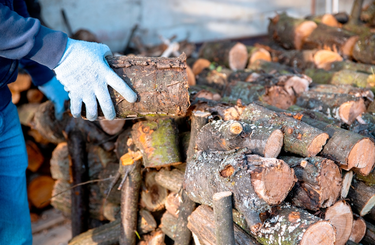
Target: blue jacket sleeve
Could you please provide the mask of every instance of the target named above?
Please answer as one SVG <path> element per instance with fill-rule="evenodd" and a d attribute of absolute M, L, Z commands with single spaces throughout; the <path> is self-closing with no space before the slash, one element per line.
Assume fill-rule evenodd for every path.
<path fill-rule="evenodd" d="M 0 4 L 0 56 L 5 58 L 17 60 L 24 58 L 30 59 L 51 69 L 55 68 L 60 60 L 65 50 L 67 39 L 67 35 L 62 32 L 52 30 L 41 25 L 39 20 L 31 18 L 25 18 L 10 9 L 2 4 Z"/>

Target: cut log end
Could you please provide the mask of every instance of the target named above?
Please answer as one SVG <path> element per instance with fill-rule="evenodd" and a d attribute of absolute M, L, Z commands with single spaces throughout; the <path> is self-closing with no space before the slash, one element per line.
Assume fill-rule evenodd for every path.
<path fill-rule="evenodd" d="M 341 186 L 342 180 L 340 171 L 338 167 L 333 161 L 326 159 L 322 167 L 320 175 L 323 176 L 319 179 L 321 179 L 321 196 L 322 208 L 324 208 L 329 207 L 335 203 L 340 194 L 341 189 L 342 185 Z"/>
<path fill-rule="evenodd" d="M 269 52 L 263 48 L 260 48 L 253 53 L 252 53 L 250 58 L 249 59 L 249 64 L 251 64 L 257 60 L 262 60 L 266 61 L 271 62 L 272 60 L 271 56 Z"/>
<path fill-rule="evenodd" d="M 301 50 L 304 40 L 312 33 L 314 29 L 318 27 L 316 23 L 312 21 L 305 21 L 296 27 L 294 41 L 295 47 L 297 50 Z"/>
<path fill-rule="evenodd" d="M 344 201 L 339 201 L 334 205 L 328 208 L 325 215 L 325 219 L 327 220 L 335 227 L 336 231 L 336 243 L 334 244 L 341 245 L 345 245 L 350 236 L 353 224 L 353 214 L 349 204 Z"/>
<path fill-rule="evenodd" d="M 357 101 L 349 101 L 342 104 L 339 108 L 339 113 L 338 113 L 341 120 L 345 123 L 350 125 L 351 124 L 355 121 L 355 119 L 363 113 L 366 112 L 366 106 L 363 99 L 361 99 Z"/>
<path fill-rule="evenodd" d="M 248 58 L 248 54 L 247 49 L 245 45 L 241 43 L 236 43 L 229 52 L 229 67 L 233 70 L 240 70 L 245 68 L 247 63 Z"/>
<path fill-rule="evenodd" d="M 269 158 L 273 158 L 278 156 L 282 148 L 283 144 L 283 140 L 284 136 L 282 131 L 279 129 L 278 129 L 274 131 L 269 138 L 265 147 L 264 156 L 264 157 Z"/>
<path fill-rule="evenodd" d="M 309 157 L 310 156 L 315 156 L 321 151 L 323 147 L 326 143 L 329 138 L 329 135 L 325 133 L 321 133 L 323 134 L 319 134 L 311 143 L 308 148 Z"/>
<path fill-rule="evenodd" d="M 355 45 L 359 38 L 359 36 L 353 36 L 349 38 L 342 47 L 341 50 L 342 48 L 342 53 L 347 56 L 352 57 L 353 55 L 353 49 Z"/>
<path fill-rule="evenodd" d="M 354 217 L 352 229 L 349 239 L 351 241 L 358 243 L 362 240 L 365 235 L 367 226 L 365 220 L 361 217 L 355 214 Z"/>
<path fill-rule="evenodd" d="M 322 17 L 321 22 L 326 25 L 334 27 L 341 27 L 341 25 L 332 14 L 324 14 Z"/>
<path fill-rule="evenodd" d="M 326 245 L 330 244 L 331 245 L 335 244 L 335 230 L 333 226 L 327 221 L 320 221 L 310 226 L 306 231 L 303 236 L 300 244 L 303 245 L 308 245 L 313 244 L 318 245 Z"/>
<path fill-rule="evenodd" d="M 375 195 L 371 197 L 363 207 L 361 211 L 360 210 L 360 215 L 363 216 L 364 216 L 370 212 L 371 210 L 375 205 Z"/>
<path fill-rule="evenodd" d="M 230 127 L 230 133 L 234 135 L 239 135 L 243 130 L 243 128 L 241 124 L 237 122 L 235 122 L 231 124 Z"/>
<path fill-rule="evenodd" d="M 345 173 L 343 179 L 342 177 L 342 182 L 341 197 L 342 199 L 346 198 L 349 192 L 350 186 L 352 182 L 353 176 L 353 171 L 348 171 L 350 172 Z"/>
<path fill-rule="evenodd" d="M 192 70 L 188 65 L 186 68 L 188 81 L 188 85 L 191 86 L 195 86 L 196 84 L 195 74 L 194 74 Z"/>
<path fill-rule="evenodd" d="M 126 121 L 127 120 L 119 119 L 116 119 L 112 120 L 99 120 L 99 123 L 101 127 L 104 132 L 110 135 L 114 135 L 120 132 L 122 129 Z"/>
<path fill-rule="evenodd" d="M 229 196 L 232 196 L 232 192 L 228 191 L 224 192 L 219 192 L 214 194 L 213 196 L 213 200 L 216 201 Z"/>
<path fill-rule="evenodd" d="M 205 68 L 209 68 L 211 63 L 209 60 L 202 58 L 198 58 L 200 59 L 196 60 L 194 64 L 193 63 L 192 71 L 194 74 L 195 75 L 199 75 Z"/>
<path fill-rule="evenodd" d="M 290 190 L 293 186 L 295 181 L 294 174 L 294 170 L 289 167 L 284 161 L 272 158 L 263 158 L 264 165 L 268 167 L 263 168 L 262 172 L 258 173 L 251 173 L 251 179 L 254 189 L 258 196 L 271 205 L 276 205 L 281 203 L 286 197 Z M 277 183 L 277 188 L 275 188 L 275 183 Z M 251 161 L 251 159 L 247 158 Z"/>
<path fill-rule="evenodd" d="M 328 70 L 331 68 L 331 63 L 339 61 L 341 61 L 344 59 L 337 53 L 332 51 L 326 50 L 320 50 L 316 52 L 314 56 L 314 62 L 317 68 Z"/>
<path fill-rule="evenodd" d="M 356 143 L 355 145 L 350 152 L 348 158 L 348 167 L 349 169 L 353 167 L 360 168 L 360 169 L 369 167 L 371 172 L 372 167 L 374 166 L 375 160 L 375 146 L 373 142 L 369 139 L 365 138 Z"/>

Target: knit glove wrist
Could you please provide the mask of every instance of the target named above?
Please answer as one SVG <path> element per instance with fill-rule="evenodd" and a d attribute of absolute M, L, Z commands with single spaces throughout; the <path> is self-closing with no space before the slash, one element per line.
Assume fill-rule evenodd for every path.
<path fill-rule="evenodd" d="M 63 56 L 58 65 L 54 70 L 56 74 L 57 79 L 63 84 L 65 89 L 69 94 L 71 101 L 71 112 L 74 117 L 79 117 L 81 114 L 82 101 L 86 105 L 86 116 L 88 120 L 95 120 L 97 117 L 97 99 L 106 119 L 113 120 L 116 115 L 115 110 L 108 91 L 108 85 L 110 86 L 123 96 L 128 102 L 132 103 L 136 101 L 137 97 L 136 93 L 119 77 L 112 71 L 105 60 L 105 56 L 112 54 L 107 45 L 82 41 L 77 41 L 72 39 L 68 39 L 67 46 Z"/>
<path fill-rule="evenodd" d="M 39 86 L 38 87 L 38 88 L 47 98 L 53 102 L 55 111 L 55 115 L 56 119 L 61 120 L 64 112 L 65 111 L 65 107 L 64 105 L 66 100 L 70 100 L 68 94 L 64 89 L 63 85 L 55 78 L 57 77 L 53 77 L 52 79 L 43 85 Z"/>

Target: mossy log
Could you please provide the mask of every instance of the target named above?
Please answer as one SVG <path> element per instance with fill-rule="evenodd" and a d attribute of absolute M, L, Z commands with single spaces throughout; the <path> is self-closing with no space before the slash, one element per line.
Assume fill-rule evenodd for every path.
<path fill-rule="evenodd" d="M 141 121 L 133 125 L 132 132 L 132 138 L 134 142 L 137 147 L 141 152 L 143 156 L 143 163 L 145 167 L 152 168 L 159 168 L 164 166 L 177 165 L 181 163 L 181 158 L 179 150 L 178 137 L 178 132 L 177 128 L 173 119 L 164 118 L 162 119 L 157 119 L 154 121 Z"/>
<path fill-rule="evenodd" d="M 187 166 L 185 174 L 184 187 L 192 200 L 199 203 L 212 206 L 212 197 L 215 192 L 231 191 L 233 194 L 235 208 L 239 210 L 246 218 L 248 224 L 252 231 L 256 231 L 262 225 L 258 214 L 270 209 L 270 205 L 276 205 L 283 201 L 295 183 L 294 172 L 284 161 L 273 158 L 263 158 L 257 155 L 245 155 L 245 149 L 236 152 L 235 151 L 221 152 L 217 151 L 203 152 L 198 152 L 195 161 L 190 162 Z M 278 185 L 272 184 L 274 179 L 278 179 Z"/>
<path fill-rule="evenodd" d="M 199 54 L 200 58 L 204 58 L 212 62 L 216 62 L 217 64 L 225 66 L 233 70 L 239 70 L 244 69 L 247 63 L 248 59 L 248 53 L 247 49 L 245 45 L 241 43 L 232 42 L 224 42 L 204 43 L 200 50 Z"/>
<path fill-rule="evenodd" d="M 375 191 L 373 187 L 367 185 L 361 181 L 355 180 L 353 180 L 351 188 L 348 194 L 348 197 L 351 201 L 353 210 L 361 216 L 365 216 L 365 215 L 369 214 L 367 217 L 373 220 L 375 220 L 375 210 L 372 209 L 375 205 Z"/>
<path fill-rule="evenodd" d="M 250 124 L 243 122 L 230 120 L 230 121 L 217 120 L 203 126 L 200 131 L 196 142 L 197 150 L 210 151 L 208 150 L 221 151 L 225 151 L 242 148 L 246 148 L 254 154 L 257 154 L 266 157 L 277 157 L 280 152 L 283 145 L 283 134 L 281 130 L 270 125 Z"/>
<path fill-rule="evenodd" d="M 115 108 L 117 118 L 144 116 L 150 115 L 152 117 L 160 115 L 177 116 L 185 114 L 189 105 L 188 84 L 188 80 L 186 70 L 186 55 L 182 54 L 179 58 L 139 57 L 114 56 L 107 59 L 110 66 L 114 71 L 118 75 L 130 86 L 134 89 L 138 97 L 137 103 L 128 103 L 118 92 L 109 87 L 110 94 Z M 99 113 L 99 119 L 104 119 L 101 113 Z"/>
<path fill-rule="evenodd" d="M 363 98 L 348 94 L 340 93 L 327 93 L 314 90 L 303 93 L 299 96 L 296 102 L 298 106 L 313 110 L 317 110 L 326 114 L 331 117 L 341 120 L 346 124 L 351 125 L 355 120 L 359 116 L 366 111 L 366 106 Z"/>
<path fill-rule="evenodd" d="M 353 224 L 353 214 L 351 209 L 350 204 L 342 200 L 341 200 L 337 202 L 332 206 L 328 207 L 325 212 L 325 220 L 329 221 L 335 228 L 336 234 L 336 240 L 335 244 L 340 245 L 345 245 L 347 241 L 348 241 L 352 230 Z"/>
<path fill-rule="evenodd" d="M 285 205 L 277 208 L 277 209 L 263 224 L 263 226 L 256 235 L 257 240 L 262 244 L 272 244 L 276 245 L 283 244 L 299 244 L 303 245 L 316 244 L 326 245 L 330 244 L 334 245 L 336 240 L 335 229 L 328 221 L 322 220 L 304 210 L 293 207 L 289 205 Z"/>
<path fill-rule="evenodd" d="M 165 206 L 166 196 L 167 198 L 168 193 L 167 189 L 157 184 L 155 177 L 158 172 L 156 171 L 150 171 L 145 174 L 143 181 L 144 183 L 145 190 L 142 190 L 141 195 L 141 205 L 148 210 L 152 212 L 158 211 L 163 209 Z"/>
<path fill-rule="evenodd" d="M 270 19 L 270 22 L 268 28 L 268 33 L 271 39 L 275 40 L 279 44 L 286 49 L 295 49 L 300 50 L 302 47 L 305 40 L 318 25 L 315 22 L 307 20 L 293 18 L 289 16 L 285 13 L 280 13 L 282 14 L 277 14 L 274 18 Z"/>
<path fill-rule="evenodd" d="M 239 119 L 252 122 L 259 121 L 264 121 L 275 126 L 281 127 L 284 133 L 284 144 L 283 149 L 288 152 L 294 153 L 305 157 L 314 156 L 318 154 L 322 149 L 329 137 L 328 134 L 320 130 L 302 122 L 298 120 L 279 113 L 279 114 L 264 107 L 253 103 L 246 107 Z"/>
<path fill-rule="evenodd" d="M 331 69 L 329 70 L 333 71 L 348 70 L 359 72 L 370 74 L 374 73 L 372 72 L 375 68 L 373 65 L 366 64 L 354 62 L 352 61 L 346 60 L 344 61 L 340 61 L 331 63 Z"/>
<path fill-rule="evenodd" d="M 356 243 L 360 243 L 366 233 L 366 223 L 364 219 L 360 216 L 356 214 L 353 214 L 353 223 L 352 230 L 350 235 L 349 240 L 354 242 Z"/>
<path fill-rule="evenodd" d="M 329 207 L 335 203 L 339 196 L 341 189 L 342 180 L 340 170 L 336 164 L 331 160 L 320 157 L 301 158 L 295 157 L 282 156 L 280 158 L 290 165 L 290 167 L 294 169 L 295 174 L 299 182 L 294 187 L 290 194 L 293 205 L 299 207 L 310 210 L 318 210 L 321 208 L 325 208 Z"/>
<path fill-rule="evenodd" d="M 255 245 L 260 244 L 256 240 L 243 231 L 242 229 L 235 225 L 234 226 L 234 243 L 221 243 L 217 239 L 215 235 L 215 231 L 216 225 L 214 217 L 214 212 L 209 206 L 201 205 L 195 210 L 189 218 L 188 228 L 205 244 L 209 245 L 224 244 L 234 244 L 239 245 L 246 244 Z M 223 236 L 227 236 L 229 234 L 222 234 Z"/>
<path fill-rule="evenodd" d="M 355 44 L 353 50 L 353 57 L 356 61 L 367 64 L 375 64 L 375 57 L 374 53 L 375 47 L 375 39 L 374 35 L 367 35 L 360 37 L 358 41 Z"/>
<path fill-rule="evenodd" d="M 172 169 L 174 170 L 169 171 L 163 168 L 156 174 L 155 179 L 158 184 L 171 191 L 174 192 L 178 193 L 181 189 L 183 184 L 184 178 L 184 173 L 181 171 L 177 169 Z"/>

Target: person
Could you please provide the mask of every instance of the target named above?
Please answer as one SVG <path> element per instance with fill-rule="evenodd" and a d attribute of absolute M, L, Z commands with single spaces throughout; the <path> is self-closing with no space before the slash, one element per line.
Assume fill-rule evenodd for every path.
<path fill-rule="evenodd" d="M 69 38 L 63 32 L 55 31 L 42 26 L 38 20 L 29 17 L 23 0 L 0 0 L 0 244 L 32 244 L 31 225 L 27 199 L 25 173 L 27 166 L 27 153 L 16 108 L 11 101 L 11 94 L 7 84 L 16 81 L 19 63 L 29 72 L 35 85 L 54 103 L 56 119 L 60 119 L 64 110 L 64 101 L 70 97 L 71 113 L 74 117 L 80 117 L 83 102 L 86 107 L 86 116 L 88 120 L 95 120 L 97 116 L 97 100 L 106 119 L 113 119 L 116 114 L 108 90 L 108 85 L 121 94 L 130 104 L 137 100 L 137 94 L 111 70 L 105 60 L 105 56 L 112 55 L 107 45 L 74 40 Z"/>

